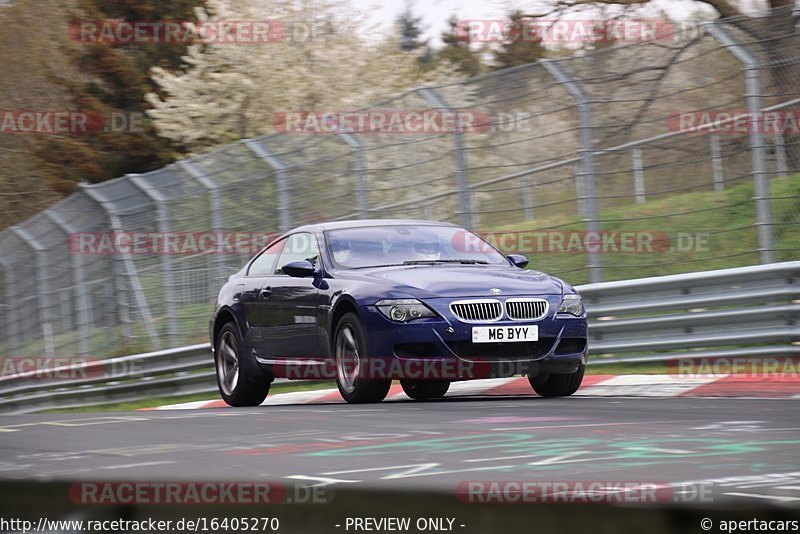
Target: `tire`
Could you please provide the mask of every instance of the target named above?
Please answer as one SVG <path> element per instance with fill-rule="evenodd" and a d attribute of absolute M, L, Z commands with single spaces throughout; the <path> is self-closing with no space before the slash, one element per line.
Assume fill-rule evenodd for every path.
<path fill-rule="evenodd" d="M 248 376 L 247 365 L 241 365 L 243 356 L 241 335 L 235 323 L 229 322 L 222 327 L 217 338 L 215 354 L 215 364 L 217 383 L 222 398 L 228 405 L 236 407 L 255 406 L 260 405 L 266 398 L 270 388 L 270 380 Z"/>
<path fill-rule="evenodd" d="M 450 382 L 443 380 L 400 380 L 402 388 L 408 397 L 415 400 L 423 400 L 436 399 L 444 397 L 450 386 Z"/>
<path fill-rule="evenodd" d="M 528 379 L 534 391 L 542 397 L 558 397 L 569 396 L 575 393 L 581 385 L 585 371 L 585 365 L 581 365 L 576 372 L 569 374 L 541 374 L 534 376 L 529 375 Z"/>
<path fill-rule="evenodd" d="M 365 348 L 366 340 L 359 318 L 353 313 L 346 313 L 339 321 L 336 327 L 333 346 L 335 362 L 337 387 L 345 401 L 349 403 L 370 403 L 382 401 L 388 393 L 391 383 L 391 379 L 370 379 L 363 377 L 363 365 L 366 360 Z"/>

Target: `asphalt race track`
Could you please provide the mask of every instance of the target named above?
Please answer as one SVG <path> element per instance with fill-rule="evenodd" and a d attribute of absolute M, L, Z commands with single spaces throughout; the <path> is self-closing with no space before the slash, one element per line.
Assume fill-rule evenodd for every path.
<path fill-rule="evenodd" d="M 579 397 L 548 400 L 536 397 L 463 397 L 436 401 L 356 405 L 334 404 L 267 406 L 244 409 L 175 410 L 98 414 L 2 415 L 0 419 L 0 481 L 64 481 L 71 480 L 140 481 L 259 480 L 357 490 L 376 488 L 409 489 L 453 493 L 468 481 L 650 481 L 684 488 L 700 484 L 712 489 L 714 502 L 737 500 L 795 506 L 800 502 L 800 464 L 797 453 L 800 442 L 800 422 L 795 401 L 788 399 Z"/>

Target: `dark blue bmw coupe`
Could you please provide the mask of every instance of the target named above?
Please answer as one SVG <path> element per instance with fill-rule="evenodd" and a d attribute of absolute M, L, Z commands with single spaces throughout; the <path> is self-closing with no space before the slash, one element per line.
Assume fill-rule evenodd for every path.
<path fill-rule="evenodd" d="M 232 406 L 254 406 L 263 402 L 275 377 L 302 378 L 334 378 L 344 399 L 349 402 L 379 402 L 387 395 L 392 379 L 399 379 L 405 393 L 415 400 L 443 397 L 452 381 L 525 374 L 539 396 L 569 396 L 580 387 L 587 361 L 587 322 L 582 300 L 572 287 L 561 280 L 538 271 L 524 269 L 529 260 L 519 255 L 505 256 L 478 236 L 458 226 L 438 222 L 409 220 L 363 220 L 306 225 L 289 231 L 263 249 L 221 287 L 209 328 L 220 394 Z"/>

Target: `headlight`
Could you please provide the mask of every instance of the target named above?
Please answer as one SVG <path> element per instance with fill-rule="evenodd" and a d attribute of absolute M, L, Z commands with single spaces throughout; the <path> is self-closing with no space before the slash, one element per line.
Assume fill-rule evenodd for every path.
<path fill-rule="evenodd" d="M 406 322 L 415 319 L 427 317 L 436 317 L 435 313 L 419 301 L 415 299 L 385 299 L 376 303 L 376 307 L 384 316 L 395 322 Z"/>
<path fill-rule="evenodd" d="M 574 294 L 566 294 L 563 298 L 558 310 L 558 313 L 564 313 L 579 317 L 583 315 L 584 309 L 581 297 Z"/>

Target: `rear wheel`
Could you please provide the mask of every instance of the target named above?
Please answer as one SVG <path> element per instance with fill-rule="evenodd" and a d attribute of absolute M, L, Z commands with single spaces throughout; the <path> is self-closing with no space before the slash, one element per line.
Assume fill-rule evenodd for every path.
<path fill-rule="evenodd" d="M 554 397 L 569 396 L 575 393 L 580 387 L 585 371 L 585 365 L 581 365 L 576 372 L 569 374 L 541 374 L 528 377 L 530 383 L 535 392 L 543 397 Z"/>
<path fill-rule="evenodd" d="M 231 322 L 224 325 L 220 331 L 216 342 L 215 358 L 216 376 L 219 390 L 223 399 L 228 405 L 238 407 L 259 405 L 265 400 L 270 388 L 270 382 L 262 378 L 250 377 L 247 372 L 247 366 L 242 364 L 243 353 L 242 349 L 241 336 L 235 323 Z"/>
<path fill-rule="evenodd" d="M 408 397 L 415 400 L 421 400 L 436 399 L 444 397 L 450 386 L 450 382 L 441 380 L 400 380 L 402 388 Z"/>
<path fill-rule="evenodd" d="M 391 379 L 369 379 L 365 377 L 367 364 L 365 348 L 366 342 L 362 326 L 357 316 L 352 313 L 347 313 L 342 317 L 337 325 L 334 340 L 334 352 L 336 368 L 336 378 L 337 386 L 343 398 L 349 403 L 363 403 L 380 402 L 385 398 L 391 385 Z"/>

